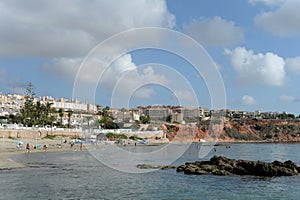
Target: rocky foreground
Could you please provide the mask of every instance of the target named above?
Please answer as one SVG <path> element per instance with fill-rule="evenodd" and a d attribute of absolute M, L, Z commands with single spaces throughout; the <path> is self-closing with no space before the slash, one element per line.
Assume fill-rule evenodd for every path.
<path fill-rule="evenodd" d="M 143 165 L 139 165 L 136 167 L 143 169 L 155 168 L 166 169 L 176 168 L 176 172 L 183 172 L 186 174 L 191 174 L 202 175 L 206 174 L 219 175 L 229 175 L 233 174 L 238 175 L 266 176 L 292 176 L 296 175 L 300 172 L 300 168 L 293 162 L 289 160 L 284 162 L 276 161 L 270 163 L 266 162 L 258 161 L 240 160 L 230 159 L 225 157 L 219 156 L 214 156 L 208 161 L 202 161 L 188 162 L 183 165 L 177 167 L 171 166 L 161 166 Z"/>

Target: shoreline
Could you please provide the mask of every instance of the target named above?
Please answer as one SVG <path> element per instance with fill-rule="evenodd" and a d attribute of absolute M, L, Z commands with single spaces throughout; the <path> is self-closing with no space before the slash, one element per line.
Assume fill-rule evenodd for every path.
<path fill-rule="evenodd" d="M 5 170 L 10 170 L 29 167 L 26 164 L 18 162 L 10 157 L 16 155 L 20 155 L 25 154 L 26 150 L 23 146 L 22 150 L 18 150 L 16 147 L 16 140 L 7 139 L 3 139 L 0 142 L 0 171 Z M 47 150 L 45 150 L 41 147 L 42 148 L 35 149 L 31 148 L 30 154 L 40 153 L 67 152 L 76 151 L 80 151 L 80 147 L 79 144 L 75 144 L 71 149 L 70 144 L 62 144 L 60 139 L 48 140 L 50 139 L 41 139 L 37 142 L 44 144 L 49 144 Z M 206 145 L 213 144 L 213 146 L 225 146 L 229 144 L 299 144 L 299 142 L 291 141 L 279 141 L 281 142 L 275 141 L 220 141 L 210 142 L 190 142 L 191 145 L 193 143 L 197 144 L 200 143 Z M 167 143 L 165 142 L 161 143 L 157 142 L 151 142 L 151 140 L 149 144 L 137 145 L 138 146 L 158 146 L 168 144 L 183 144 L 186 142 L 171 142 Z M 26 142 L 30 142 L 30 144 L 34 144 L 33 139 L 23 141 L 25 147 Z M 87 151 L 89 147 L 85 146 L 91 144 L 84 144 L 82 151 Z M 117 147 L 123 145 L 113 144 L 108 144 Z M 100 146 L 104 146 L 107 144 L 97 144 Z M 133 145 L 127 145 L 130 146 L 135 146 Z"/>
<path fill-rule="evenodd" d="M 248 144 L 258 144 L 262 143 L 263 144 L 267 143 L 276 144 L 274 143 L 283 144 L 289 144 L 296 143 L 294 144 L 299 143 L 300 145 L 300 141 L 279 141 L 263 140 L 250 140 L 246 141 L 242 140 L 231 141 L 233 140 L 228 141 L 224 140 L 225 141 L 221 140 L 223 141 L 217 141 L 214 143 L 235 143 L 239 144 L 243 143 Z"/>
<path fill-rule="evenodd" d="M 72 148 L 69 143 L 62 143 L 62 138 L 55 139 L 37 139 L 39 140 L 31 139 L 27 139 L 21 140 L 24 142 L 21 150 L 17 150 L 17 144 L 18 140 L 4 139 L 0 140 L 0 171 L 5 170 L 10 170 L 29 167 L 25 164 L 17 161 L 11 158 L 12 156 L 19 155 L 26 155 L 26 144 L 29 143 L 31 147 L 30 154 L 41 153 L 45 154 L 48 153 L 62 152 L 83 151 L 87 151 L 93 144 L 87 144 L 83 143 L 82 151 L 80 148 L 80 144 L 75 144 Z M 137 144 L 136 146 L 159 146 L 169 144 L 165 142 L 152 142 L 152 141 L 148 144 Z M 122 147 L 123 145 L 111 143 L 109 144 L 101 143 L 97 143 L 97 147 L 105 146 L 106 145 L 118 147 Z M 40 147 L 38 149 L 34 149 L 31 144 L 40 144 Z M 43 144 L 47 144 L 48 146 L 47 150 L 43 150 Z M 127 144 L 124 146 L 135 146 L 134 144 Z"/>

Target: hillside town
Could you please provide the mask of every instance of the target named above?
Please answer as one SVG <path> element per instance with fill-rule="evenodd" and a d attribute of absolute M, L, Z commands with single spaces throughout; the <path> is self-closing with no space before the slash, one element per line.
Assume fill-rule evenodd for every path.
<path fill-rule="evenodd" d="M 111 108 L 70 99 L 64 98 L 56 99 L 50 96 L 45 96 L 41 97 L 35 97 L 33 102 L 39 102 L 44 105 L 49 104 L 56 111 L 55 116 L 55 122 L 62 122 L 61 126 L 66 126 L 69 122 L 71 128 L 83 128 L 88 125 L 94 128 L 101 128 L 101 125 L 97 124 L 101 118 L 101 113 L 104 109 L 113 121 L 114 122 L 120 124 L 122 123 L 129 128 L 131 124 L 136 122 L 158 124 L 165 122 L 180 124 L 195 123 L 200 120 L 203 121 L 208 120 L 213 114 L 223 113 L 225 118 L 234 119 L 265 119 L 280 120 L 284 119 L 289 120 L 296 120 L 300 117 L 284 112 L 262 112 L 258 111 L 250 112 L 238 110 L 220 110 L 216 111 L 201 107 L 187 108 L 180 106 L 164 106 L 158 105 L 145 107 L 141 106 L 134 108 Z M 18 94 L 0 94 L 0 116 L 2 128 L 4 124 L 11 127 L 9 119 L 18 114 L 25 103 L 25 96 Z M 63 116 L 59 115 L 58 110 L 63 110 Z M 68 111 L 72 111 L 72 116 L 68 116 Z"/>

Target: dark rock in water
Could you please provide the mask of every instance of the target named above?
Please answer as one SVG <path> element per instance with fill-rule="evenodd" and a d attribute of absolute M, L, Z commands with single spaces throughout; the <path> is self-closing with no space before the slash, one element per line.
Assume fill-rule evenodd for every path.
<path fill-rule="evenodd" d="M 296 169 L 297 171 L 298 166 L 293 162 L 290 160 L 284 162 L 285 167 L 290 168 L 288 169 L 295 170 Z"/>
<path fill-rule="evenodd" d="M 137 168 L 144 169 L 159 169 L 163 167 L 159 165 L 144 164 L 139 164 L 138 163 Z"/>
<path fill-rule="evenodd" d="M 177 167 L 173 166 L 168 166 L 145 164 L 141 164 L 137 165 L 138 168 L 143 169 L 161 169 L 165 170 L 170 169 L 176 169 L 177 172 L 183 172 L 186 174 L 195 174 L 197 175 L 210 174 L 222 176 L 231 174 L 242 175 L 265 176 L 291 176 L 296 175 L 300 172 L 300 168 L 293 162 L 289 160 L 284 162 L 276 161 L 270 163 L 266 162 L 257 161 L 241 160 L 230 159 L 225 157 L 218 156 L 214 156 L 208 161 L 202 161 L 188 162 L 183 165 Z"/>
<path fill-rule="evenodd" d="M 216 169 L 211 172 L 213 175 L 217 175 L 222 176 L 231 174 L 229 172 L 225 170 Z"/>
<path fill-rule="evenodd" d="M 300 172 L 300 168 L 293 162 L 289 160 L 283 163 L 278 161 L 275 161 L 271 163 L 258 161 L 239 160 L 231 159 L 224 157 L 218 156 L 214 156 L 208 161 L 204 161 L 188 162 L 181 166 L 177 167 L 176 172 L 183 172 L 186 174 L 200 174 L 227 175 L 231 174 L 242 175 L 267 176 L 291 176 L 296 175 Z"/>
<path fill-rule="evenodd" d="M 196 171 L 199 169 L 197 167 L 189 166 L 185 168 L 184 171 L 185 174 L 196 174 Z"/>
<path fill-rule="evenodd" d="M 143 164 L 139 164 L 138 163 L 137 168 L 144 169 L 160 169 L 165 170 L 172 169 L 176 169 L 176 166 L 168 166 L 170 165 L 165 166 L 159 165 Z"/>
<path fill-rule="evenodd" d="M 182 166 L 178 166 L 176 169 L 177 172 L 183 172 L 185 168 L 185 165 L 180 165 Z"/>
<path fill-rule="evenodd" d="M 197 169 L 195 174 L 200 175 L 209 174 L 209 172 L 199 169 Z"/>
<path fill-rule="evenodd" d="M 162 170 L 175 169 L 176 169 L 176 166 L 165 166 L 161 167 Z"/>

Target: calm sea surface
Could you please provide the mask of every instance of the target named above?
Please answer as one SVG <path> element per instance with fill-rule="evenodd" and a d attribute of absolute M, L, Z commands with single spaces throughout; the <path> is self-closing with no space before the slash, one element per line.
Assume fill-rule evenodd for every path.
<path fill-rule="evenodd" d="M 42 153 L 30 154 L 29 156 L 21 155 L 13 158 L 24 163 L 29 163 L 32 167 L 21 169 L 0 171 L 0 181 L 1 199 L 299 199 L 300 195 L 300 176 L 264 178 L 249 176 L 239 176 L 185 175 L 174 170 L 162 170 L 146 173 L 128 173 L 113 169 L 101 163 L 88 151 L 72 151 L 74 152 L 52 153 Z M 300 166 L 300 144 L 231 144 L 231 148 L 228 149 L 223 146 L 216 146 L 216 152 L 212 151 L 205 157 L 200 160 L 208 160 L 214 155 L 222 155 L 230 158 L 269 161 L 280 160 L 280 161 L 293 160 Z M 176 165 L 184 164 L 184 162 L 198 160 L 199 150 L 199 144 L 192 144 L 182 157 L 175 161 Z M 124 147 L 133 152 L 139 148 L 139 151 L 148 151 L 150 147 Z M 121 164 L 116 162 L 116 168 Z M 145 163 L 147 163 L 147 156 L 145 156 Z M 144 172 L 139 169 L 135 169 L 139 172 Z M 132 162 L 134 167 L 136 162 Z"/>

